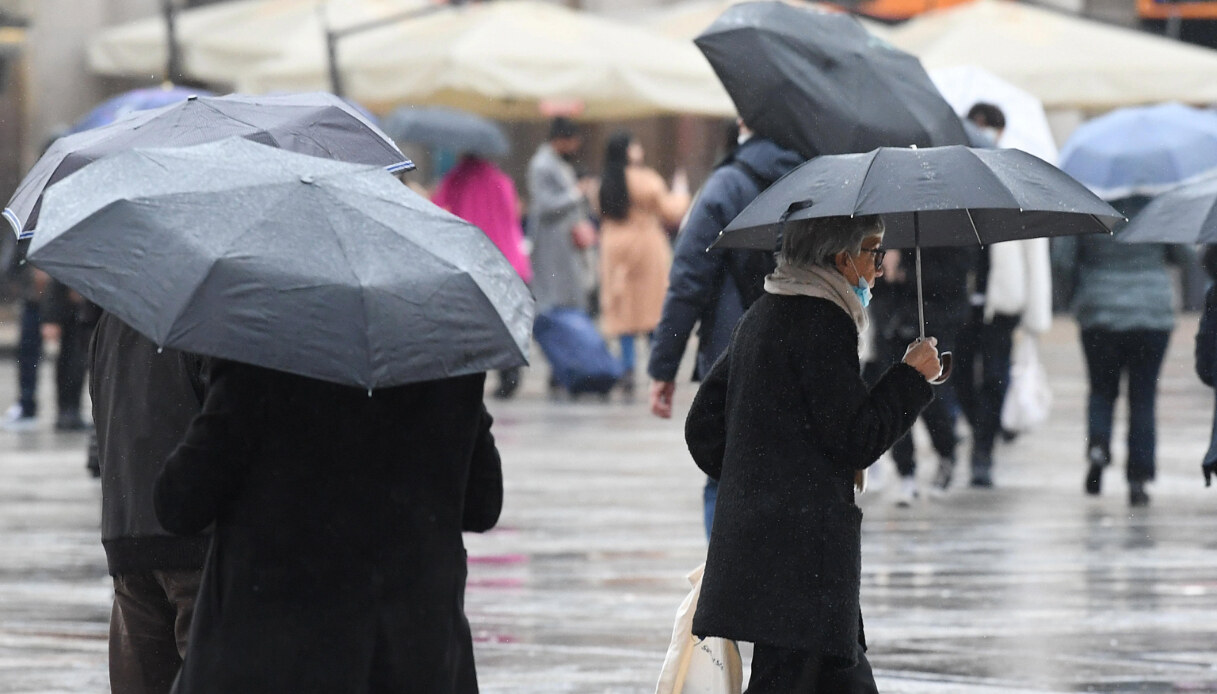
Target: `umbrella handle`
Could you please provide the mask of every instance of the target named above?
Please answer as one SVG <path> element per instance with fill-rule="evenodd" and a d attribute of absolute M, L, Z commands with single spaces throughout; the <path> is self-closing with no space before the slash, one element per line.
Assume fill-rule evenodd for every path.
<path fill-rule="evenodd" d="M 937 378 L 928 382 L 934 385 L 940 385 L 946 382 L 949 378 L 952 372 L 953 358 L 952 352 L 948 351 L 943 351 L 939 356 L 940 367 L 941 371 Z"/>

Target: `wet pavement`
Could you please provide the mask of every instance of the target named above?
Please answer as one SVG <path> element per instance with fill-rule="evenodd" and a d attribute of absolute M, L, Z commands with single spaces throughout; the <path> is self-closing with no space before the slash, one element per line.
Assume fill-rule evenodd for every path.
<path fill-rule="evenodd" d="M 1198 465 L 1208 440 L 1213 397 L 1190 370 L 1195 317 L 1184 318 L 1174 336 L 1160 387 L 1158 473 L 1149 508 L 1130 510 L 1120 468 L 1109 469 L 1102 497 L 1082 494 L 1085 382 L 1074 324 L 1060 319 L 1041 347 L 1056 394 L 1051 422 L 997 449 L 994 490 L 954 489 L 904 510 L 894 506 L 896 477 L 886 461 L 876 488 L 860 499 L 865 510 L 862 601 L 877 679 L 882 693 L 1025 692 L 1217 692 L 1217 488 L 1205 490 Z M 651 418 L 640 398 L 552 402 L 544 392 L 544 367 L 532 371 L 519 398 L 491 404 L 506 472 L 507 500 L 501 526 L 487 535 L 466 537 L 471 559 L 467 610 L 474 633 L 483 692 L 652 692 L 676 608 L 688 587 L 682 576 L 705 558 L 700 506 L 701 477 L 682 446 L 680 422 Z M 45 414 L 37 432 L 0 434 L 0 692 L 108 692 L 105 661 L 110 587 L 98 538 L 98 487 L 84 470 L 84 435 L 51 432 L 52 369 L 42 373 Z M 15 376 L 11 360 L 0 362 L 0 410 L 13 400 Z M 919 431 L 920 477 L 927 487 L 935 458 Z M 685 382 L 678 389 L 678 411 L 685 412 L 695 389 Z M 1113 458 L 1123 465 L 1120 423 Z"/>

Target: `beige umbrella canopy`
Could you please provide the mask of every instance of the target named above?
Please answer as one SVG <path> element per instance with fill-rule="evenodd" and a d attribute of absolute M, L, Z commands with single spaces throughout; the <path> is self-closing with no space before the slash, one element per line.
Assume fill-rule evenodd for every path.
<path fill-rule="evenodd" d="M 966 4 L 925 14 L 890 32 L 887 39 L 894 45 L 919 57 L 927 70 L 966 65 L 979 66 L 1040 98 L 1046 108 L 1079 108 L 1099 110 L 1172 100 L 1195 104 L 1217 102 L 1217 51 L 1187 44 L 1009 0 L 976 0 Z"/>
<path fill-rule="evenodd" d="M 707 62 L 691 42 L 680 42 L 619 21 L 535 0 L 497 0 L 493 2 L 449 7 L 367 32 L 349 35 L 339 43 L 338 56 L 346 95 L 378 111 L 402 104 L 450 106 L 498 119 L 535 119 L 561 109 L 586 118 L 626 118 L 670 113 L 733 116 L 734 108 Z M 300 91 L 328 88 L 328 67 L 323 55 L 295 53 L 261 64 L 236 85 L 243 91 Z"/>
<path fill-rule="evenodd" d="M 691 40 L 707 28 L 716 19 L 731 6 L 752 0 L 687 0 L 678 4 L 647 13 L 642 19 L 645 26 L 654 31 L 673 38 Z M 860 17 L 856 17 L 863 26 L 873 35 L 883 38 L 889 30 L 886 25 Z M 806 8 L 817 7 L 827 9 L 831 6 L 820 3 L 803 0 L 783 0 L 794 6 Z"/>
<path fill-rule="evenodd" d="M 339 29 L 417 9 L 425 5 L 428 0 L 237 0 L 182 11 L 178 15 L 176 30 L 185 74 L 204 81 L 233 84 L 256 63 L 288 54 L 325 56 L 325 28 Z M 88 47 L 89 65 L 96 73 L 118 76 L 165 77 L 167 57 L 167 30 L 164 17 L 159 15 L 110 28 L 91 41 Z"/>

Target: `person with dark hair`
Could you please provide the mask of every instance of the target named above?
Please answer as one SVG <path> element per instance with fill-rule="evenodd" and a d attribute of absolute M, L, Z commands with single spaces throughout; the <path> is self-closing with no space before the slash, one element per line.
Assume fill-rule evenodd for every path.
<path fill-rule="evenodd" d="M 763 279 L 775 266 L 772 252 L 740 249 L 706 251 L 724 227 L 768 186 L 804 161 L 799 153 L 782 148 L 771 140 L 755 134 L 741 121 L 738 147 L 716 167 L 695 197 L 675 243 L 674 256 L 660 322 L 654 331 L 647 371 L 651 378 L 650 409 L 656 417 L 671 418 L 676 388 L 676 376 L 689 339 L 696 327 L 699 336 L 693 380 L 700 380 L 726 348 L 737 322 L 751 303 L 764 294 Z M 718 482 L 710 476 L 703 491 L 703 518 L 707 536 L 712 526 Z"/>
<path fill-rule="evenodd" d="M 820 218 L 786 230 L 775 270 L 764 281 L 764 293 L 743 316 L 728 347 L 702 383 L 687 417 L 685 438 L 696 465 L 720 484 L 716 514 L 691 633 L 699 637 L 721 637 L 755 644 L 748 694 L 875 693 L 877 688 L 866 656 L 860 604 L 861 518 L 855 499 L 868 467 L 909 428 L 934 396 L 930 383 L 941 374 L 935 337 L 910 343 L 903 357 L 870 387 L 862 380 L 858 355 L 860 333 L 865 329 L 871 288 L 882 269 L 884 227 L 878 216 Z"/>
<path fill-rule="evenodd" d="M 600 294 L 601 326 L 606 335 L 618 337 L 624 374 L 620 383 L 623 393 L 630 397 L 634 391 L 635 341 L 638 335 L 649 335 L 659 322 L 671 263 L 671 250 L 664 227 L 677 225 L 690 204 L 686 184 L 679 174 L 672 192 L 657 172 L 644 165 L 644 149 L 628 132 L 622 131 L 611 136 L 607 145 L 599 192 L 601 221 L 600 260 Z"/>
<path fill-rule="evenodd" d="M 994 104 L 983 102 L 978 102 L 969 109 L 966 118 L 978 127 L 992 142 L 993 146 L 997 147 L 1006 127 L 1006 119 L 1002 110 Z"/>
<path fill-rule="evenodd" d="M 578 126 L 568 119 L 559 117 L 552 121 L 548 140 L 542 144 L 529 162 L 527 180 L 529 197 L 528 236 L 532 242 L 531 258 L 534 275 L 533 289 L 539 313 L 557 307 L 587 308 L 587 295 L 583 268 L 579 256 L 580 250 L 594 241 L 595 233 L 588 219 L 588 205 L 584 192 L 580 187 L 572 162 L 582 145 L 582 136 Z"/>

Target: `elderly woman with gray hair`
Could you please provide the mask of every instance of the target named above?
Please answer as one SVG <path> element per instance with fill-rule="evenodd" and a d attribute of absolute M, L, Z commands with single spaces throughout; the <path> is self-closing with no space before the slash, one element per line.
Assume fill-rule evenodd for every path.
<path fill-rule="evenodd" d="M 864 470 L 909 429 L 933 396 L 929 382 L 941 373 L 934 337 L 910 344 L 903 358 L 869 389 L 860 374 L 859 335 L 868 321 L 865 309 L 875 277 L 881 275 L 883 224 L 878 216 L 822 218 L 786 232 L 775 272 L 765 279 L 765 293 L 743 316 L 726 351 L 701 385 L 686 422 L 686 441 L 697 465 L 720 485 L 702 588 L 693 626 L 693 633 L 755 643 L 749 692 L 831 692 L 835 694 L 877 691 L 866 659 L 860 608 L 860 510 L 855 503 L 855 485 L 864 483 Z"/>

